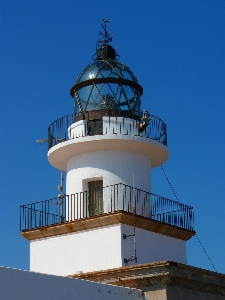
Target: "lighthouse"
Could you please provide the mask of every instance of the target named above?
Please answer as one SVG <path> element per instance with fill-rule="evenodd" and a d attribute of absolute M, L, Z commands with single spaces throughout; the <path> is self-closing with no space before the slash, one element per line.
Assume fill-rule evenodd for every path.
<path fill-rule="evenodd" d="M 186 265 L 186 242 L 195 234 L 193 208 L 189 206 L 152 193 L 151 188 L 151 170 L 167 162 L 168 156 L 166 124 L 158 117 L 142 109 L 141 101 L 143 90 L 132 70 L 121 61 L 115 49 L 110 44 L 113 40 L 106 29 L 107 21 L 103 20 L 102 30 L 93 59 L 80 73 L 70 91 L 74 104 L 73 114 L 56 119 L 48 128 L 48 161 L 55 168 L 66 173 L 66 194 L 60 193 L 58 197 L 21 206 L 20 234 L 30 241 L 30 271 L 65 276 L 140 264 L 163 261 L 174 261 Z"/>

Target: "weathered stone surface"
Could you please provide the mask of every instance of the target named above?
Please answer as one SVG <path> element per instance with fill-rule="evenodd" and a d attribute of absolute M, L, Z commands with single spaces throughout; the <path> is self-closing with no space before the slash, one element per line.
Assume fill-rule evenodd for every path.
<path fill-rule="evenodd" d="M 225 299 L 225 275 L 218 273 L 201 269 L 178 263 L 169 261 L 160 262 L 130 266 L 108 270 L 80 274 L 78 275 L 71 275 L 70 277 L 83 279 L 128 287 L 137 288 L 143 290 L 146 296 L 146 299 L 158 299 L 162 300 L 167 299 L 179 300 L 184 299 L 191 300 L 195 299 L 220 300 Z"/>

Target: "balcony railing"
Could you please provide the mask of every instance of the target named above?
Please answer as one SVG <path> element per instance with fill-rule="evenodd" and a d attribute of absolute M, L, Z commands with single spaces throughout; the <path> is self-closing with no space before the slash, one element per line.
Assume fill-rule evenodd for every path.
<path fill-rule="evenodd" d="M 20 230 L 22 231 L 40 228 L 46 226 L 65 223 L 76 220 L 88 218 L 93 216 L 105 214 L 118 211 L 123 211 L 131 213 L 135 210 L 136 215 L 147 217 L 158 221 L 164 223 L 179 227 L 187 230 L 194 231 L 194 215 L 193 208 L 175 201 L 138 189 L 122 184 L 117 184 L 97 189 L 78 193 L 70 195 L 63 195 L 60 199 L 60 197 L 20 206 Z"/>
<path fill-rule="evenodd" d="M 131 135 L 139 136 L 155 140 L 167 146 L 167 141 L 166 124 L 160 119 L 152 115 L 150 122 L 143 132 L 141 132 L 138 130 L 140 126 L 140 121 L 134 119 L 129 122 L 127 118 L 121 117 L 112 117 L 108 116 L 104 117 L 105 121 L 101 120 L 88 120 L 84 121 L 83 128 L 78 130 L 71 130 L 73 122 L 74 116 L 75 115 L 71 114 L 63 117 L 55 121 L 49 126 L 48 131 L 48 147 L 49 149 L 57 144 L 68 140 L 85 136 L 90 135 L 114 134 Z"/>

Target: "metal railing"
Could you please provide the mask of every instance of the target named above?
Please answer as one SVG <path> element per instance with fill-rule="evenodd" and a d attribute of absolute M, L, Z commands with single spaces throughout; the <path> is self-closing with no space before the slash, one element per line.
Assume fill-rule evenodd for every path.
<path fill-rule="evenodd" d="M 138 189 L 122 184 L 115 184 L 98 189 L 78 193 L 70 195 L 64 195 L 60 198 L 55 198 L 20 206 L 20 230 L 22 231 L 29 230 L 51 225 L 64 223 L 77 220 L 118 211 L 123 211 L 133 213 L 133 209 L 135 209 L 136 215 L 142 216 L 185 229 L 192 231 L 194 231 L 194 215 L 193 208 L 175 201 Z"/>
<path fill-rule="evenodd" d="M 81 134 L 74 134 L 68 131 L 68 129 L 73 123 L 74 115 L 72 114 L 63 117 L 54 121 L 48 128 L 48 147 L 49 149 L 57 144 L 67 140 L 77 138 L 88 135 L 114 134 L 133 135 L 141 136 L 147 138 L 151 139 L 156 140 L 165 145 L 167 145 L 167 141 L 166 124 L 160 119 L 152 115 L 151 116 L 151 120 L 149 124 L 142 133 L 138 131 L 140 123 L 140 121 L 133 119 L 129 126 L 125 125 L 124 126 L 126 118 L 120 117 L 112 117 L 108 116 L 108 122 L 107 129 L 103 132 L 103 123 L 100 119 L 95 121 L 93 120 L 87 121 L 87 128 L 83 130 Z"/>

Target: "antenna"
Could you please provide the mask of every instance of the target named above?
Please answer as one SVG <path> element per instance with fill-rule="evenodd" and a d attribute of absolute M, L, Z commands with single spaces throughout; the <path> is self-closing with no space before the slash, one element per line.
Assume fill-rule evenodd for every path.
<path fill-rule="evenodd" d="M 60 186 L 59 184 L 58 189 L 61 193 L 57 196 L 60 197 L 58 196 L 62 195 L 63 187 L 63 183 L 64 179 L 63 175 L 63 171 L 61 169 L 60 174 Z"/>
<path fill-rule="evenodd" d="M 60 200 L 56 202 L 53 204 L 60 205 L 59 217 L 60 221 L 60 222 L 64 222 L 65 219 L 63 215 L 63 197 L 64 199 L 63 192 L 63 188 L 64 174 L 62 170 L 60 172 L 60 185 L 58 185 L 58 190 L 61 192 L 58 195 L 58 199 Z M 42 139 L 40 140 L 36 140 L 37 143 L 47 143 L 50 141 L 48 140 Z M 54 140 L 60 143 L 66 141 L 63 139 L 58 139 L 54 138 Z"/>
<path fill-rule="evenodd" d="M 64 179 L 63 174 L 64 176 L 62 169 L 60 172 L 60 185 L 58 185 L 58 189 L 60 192 L 58 195 L 59 201 L 54 204 L 56 204 L 60 205 L 60 213 L 59 211 L 60 218 L 60 222 L 63 222 L 64 221 L 63 212 L 63 199 L 64 197 L 62 193 L 63 191 L 63 183 Z"/>
<path fill-rule="evenodd" d="M 137 262 L 136 245 L 136 206 L 134 194 L 134 173 L 133 176 L 133 184 L 132 201 L 133 205 L 132 210 L 134 218 L 133 233 L 134 234 L 128 235 L 123 234 L 123 239 L 126 239 L 127 237 L 131 237 L 133 236 L 134 238 L 134 242 L 133 240 L 134 246 L 134 254 L 128 259 L 124 258 L 124 262 L 126 265 L 127 266 L 129 261 L 135 261 L 136 264 Z"/>

